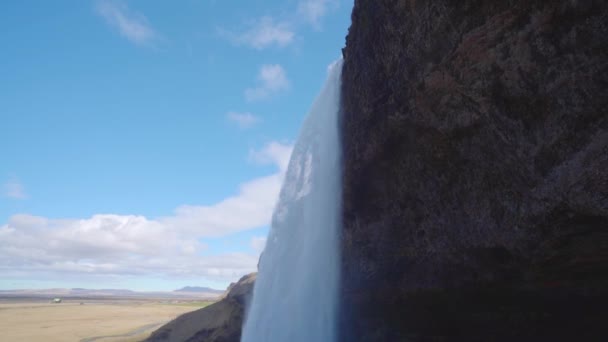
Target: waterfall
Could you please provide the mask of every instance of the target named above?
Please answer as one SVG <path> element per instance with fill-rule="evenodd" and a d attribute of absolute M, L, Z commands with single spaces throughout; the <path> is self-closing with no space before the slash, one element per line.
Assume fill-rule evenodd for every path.
<path fill-rule="evenodd" d="M 277 207 L 274 212 L 272 225 L 261 260 L 252 300 L 243 329 L 242 342 L 323 342 L 336 340 L 337 299 L 339 282 L 339 240 L 341 185 L 340 145 L 338 133 L 338 115 L 340 104 L 340 95 L 342 59 L 330 65 L 328 78 L 320 94 L 315 101 L 304 123 L 293 151 Z"/>

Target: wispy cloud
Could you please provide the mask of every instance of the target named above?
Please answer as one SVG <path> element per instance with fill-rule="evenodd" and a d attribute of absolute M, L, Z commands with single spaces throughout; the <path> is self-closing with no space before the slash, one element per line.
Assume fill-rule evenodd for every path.
<path fill-rule="evenodd" d="M 301 0 L 298 5 L 297 13 L 307 22 L 315 28 L 320 30 L 321 24 L 321 19 L 328 14 L 330 10 L 338 6 L 338 0 Z"/>
<path fill-rule="evenodd" d="M 18 179 L 13 178 L 4 184 L 4 195 L 9 198 L 14 199 L 26 199 L 28 196 L 23 185 L 22 184 Z"/>
<path fill-rule="evenodd" d="M 147 18 L 143 14 L 130 10 L 126 4 L 120 1 L 104 0 L 99 0 L 96 4 L 96 10 L 99 15 L 104 18 L 108 25 L 118 30 L 120 34 L 132 42 L 138 45 L 148 45 L 158 38 L 158 35 L 148 22 Z"/>
<path fill-rule="evenodd" d="M 250 23 L 247 29 L 241 32 L 235 32 L 224 29 L 218 29 L 220 35 L 226 38 L 236 45 L 245 45 L 260 50 L 271 46 L 284 47 L 289 45 L 294 41 L 295 33 L 292 27 L 288 22 L 278 21 L 271 17 L 265 16 Z"/>
<path fill-rule="evenodd" d="M 258 76 L 258 84 L 256 87 L 245 89 L 245 96 L 248 101 L 264 100 L 276 94 L 289 89 L 290 85 L 286 72 L 281 65 L 277 64 L 271 65 L 263 65 L 260 69 Z"/>
<path fill-rule="evenodd" d="M 260 121 L 258 117 L 248 112 L 238 113 L 240 112 L 228 112 L 226 115 L 227 119 L 239 126 L 239 128 L 244 129 L 250 128 Z"/>
<path fill-rule="evenodd" d="M 297 31 L 303 27 L 309 25 L 317 30 L 321 29 L 322 19 L 332 11 L 339 7 L 339 0 L 300 0 L 297 5 L 292 11 L 292 13 L 279 19 L 272 16 L 265 16 L 250 21 L 244 25 L 244 29 L 240 30 L 235 30 L 222 28 L 218 28 L 219 35 L 238 46 L 246 46 L 260 50 L 271 47 L 285 48 L 296 41 Z"/>
<path fill-rule="evenodd" d="M 203 277 L 209 280 L 225 282 L 237 278 L 246 273 L 255 271 L 262 245 L 261 240 L 255 242 L 254 253 L 247 252 L 212 255 L 203 255 L 205 238 L 221 237 L 269 225 L 285 173 L 292 147 L 272 141 L 259 151 L 250 152 L 260 157 L 257 162 L 271 163 L 277 167 L 273 174 L 245 182 L 235 194 L 216 203 L 203 206 L 188 205 L 177 208 L 172 216 L 153 219 L 132 215 L 97 215 L 83 219 L 53 219 L 28 215 L 15 215 L 4 225 L 0 227 L 0 266 L 5 277 L 45 277 L 57 279 L 66 276 L 97 277 L 101 275 L 110 276 L 164 276 L 174 278 Z"/>

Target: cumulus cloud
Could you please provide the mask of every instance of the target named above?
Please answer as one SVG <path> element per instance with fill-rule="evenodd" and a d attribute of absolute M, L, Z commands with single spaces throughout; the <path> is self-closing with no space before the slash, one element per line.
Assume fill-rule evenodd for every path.
<path fill-rule="evenodd" d="M 139 13 L 130 10 L 126 4 L 121 2 L 108 0 L 99 0 L 96 5 L 96 10 L 99 15 L 105 19 L 106 23 L 115 29 L 126 38 L 137 45 L 147 45 L 159 37 L 154 29 L 150 26 L 146 17 Z"/>
<path fill-rule="evenodd" d="M 276 94 L 289 89 L 290 85 L 287 75 L 283 67 L 278 64 L 273 64 L 271 65 L 263 65 L 260 69 L 258 76 L 258 83 L 256 87 L 246 89 L 245 96 L 248 101 L 254 101 L 266 99 Z"/>
<path fill-rule="evenodd" d="M 226 115 L 228 120 L 234 123 L 242 129 L 246 129 L 251 127 L 260 121 L 258 117 L 248 112 L 241 113 L 237 112 L 228 112 Z"/>
<path fill-rule="evenodd" d="M 224 29 L 219 29 L 220 35 L 226 38 L 236 45 L 242 45 L 251 47 L 260 50 L 273 46 L 280 47 L 285 47 L 291 44 L 294 40 L 295 34 L 290 24 L 286 22 L 278 21 L 271 17 L 267 16 L 253 21 L 249 24 L 247 29 L 239 33 Z"/>
<path fill-rule="evenodd" d="M 19 180 L 15 179 L 10 179 L 9 181 L 4 184 L 4 195 L 9 198 L 14 199 L 26 199 L 28 196 L 26 192 L 24 187 Z"/>
<path fill-rule="evenodd" d="M 132 215 L 97 215 L 84 219 L 53 219 L 29 215 L 15 215 L 4 225 L 0 227 L 0 267 L 4 276 L 26 277 L 47 275 L 52 278 L 77 275 L 90 277 L 102 275 L 113 276 L 134 275 L 180 277 L 203 277 L 215 281 L 228 281 L 256 270 L 260 249 L 254 248 L 255 254 L 245 252 L 204 256 L 205 238 L 220 237 L 268 225 L 279 194 L 291 146 L 275 143 L 270 143 L 257 153 L 270 155 L 265 162 L 272 163 L 278 168 L 274 174 L 244 183 L 236 194 L 212 205 L 202 206 L 184 206 L 177 208 L 172 216 L 153 219 Z M 259 240 L 255 246 L 262 246 Z"/>
<path fill-rule="evenodd" d="M 4 226 L 0 227 L 0 268 L 5 276 L 35 277 L 62 278 L 66 276 L 92 277 L 133 276 L 201 277 L 217 281 L 228 281 L 256 269 L 257 255 L 242 253 L 236 253 L 212 256 L 202 256 L 198 253 L 205 248 L 195 236 L 189 236 L 141 216 L 99 215 L 86 219 L 55 220 L 27 215 L 16 215 Z"/>

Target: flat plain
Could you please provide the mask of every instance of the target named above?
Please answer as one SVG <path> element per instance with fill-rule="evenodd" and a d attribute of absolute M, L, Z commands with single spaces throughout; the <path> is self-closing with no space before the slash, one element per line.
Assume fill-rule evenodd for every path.
<path fill-rule="evenodd" d="M 210 303 L 199 300 L 190 300 L 184 301 L 149 299 L 105 299 L 68 299 L 59 304 L 51 304 L 49 300 L 33 299 L 22 299 L 0 300 L 0 341 L 15 342 L 35 342 L 39 341 L 50 342 L 67 342 L 71 341 L 84 342 L 126 342 L 141 341 L 157 328 L 180 315 L 203 307 Z"/>

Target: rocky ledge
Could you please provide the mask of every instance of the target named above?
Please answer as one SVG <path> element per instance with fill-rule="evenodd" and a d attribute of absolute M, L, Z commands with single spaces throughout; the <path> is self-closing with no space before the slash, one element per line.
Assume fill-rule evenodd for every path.
<path fill-rule="evenodd" d="M 163 326 L 153 333 L 146 341 L 149 342 L 239 342 L 241 335 L 241 326 L 242 326 L 246 307 L 251 297 L 253 291 L 253 287 L 256 277 L 256 272 L 243 277 L 235 284 L 231 284 L 226 293 L 220 301 L 209 306 L 180 316 L 176 319 Z"/>

